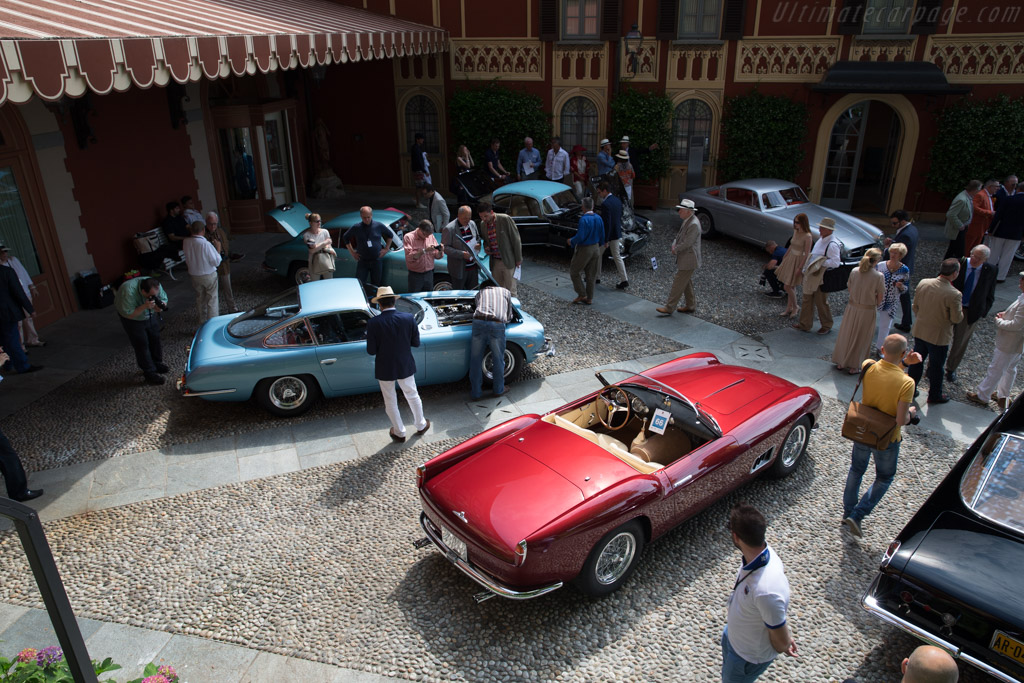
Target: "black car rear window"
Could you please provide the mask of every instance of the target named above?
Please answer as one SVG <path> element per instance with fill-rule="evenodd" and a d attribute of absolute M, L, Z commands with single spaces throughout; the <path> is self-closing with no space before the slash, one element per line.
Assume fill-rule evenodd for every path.
<path fill-rule="evenodd" d="M 300 309 L 300 301 L 297 287 L 289 289 L 272 299 L 234 319 L 227 327 L 228 334 L 236 338 L 246 338 L 263 331 L 280 322 L 297 314 Z"/>
<path fill-rule="evenodd" d="M 992 437 L 978 453 L 966 470 L 961 482 L 960 493 L 965 505 L 979 515 L 995 523 L 1019 533 L 1024 533 L 1024 437 L 1015 434 L 999 433 Z"/>

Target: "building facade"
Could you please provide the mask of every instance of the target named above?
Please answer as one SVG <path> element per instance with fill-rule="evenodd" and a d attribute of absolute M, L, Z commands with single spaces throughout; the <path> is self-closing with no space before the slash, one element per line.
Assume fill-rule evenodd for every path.
<path fill-rule="evenodd" d="M 232 234 L 275 229 L 265 215 L 272 206 L 328 194 L 340 181 L 355 196 L 362 189 L 412 186 L 409 152 L 414 132 L 424 132 L 435 184 L 446 189 L 457 145 L 445 109 L 455 91 L 495 81 L 539 96 L 566 148 L 580 143 L 594 159 L 598 142 L 611 129 L 610 102 L 622 86 L 665 93 L 672 100 L 672 170 L 660 183 L 660 200 L 667 205 L 695 179 L 714 184 L 726 98 L 757 90 L 804 102 L 810 114 L 799 181 L 816 201 L 844 210 L 884 214 L 901 207 L 919 214 L 944 212 L 948 198 L 924 188 L 937 111 L 961 99 L 1024 94 L 1024 16 L 1020 6 L 1004 0 L 980 4 L 963 0 L 514 0 L 283 0 L 272 7 L 243 0 L 165 0 L 158 11 L 120 0 L 99 0 L 86 8 L 69 0 L 0 8 L 0 171 L 6 200 L 0 209 L 0 237 L 27 266 L 36 282 L 40 325 L 61 318 L 77 308 L 72 282 L 78 273 L 95 270 L 106 284 L 139 263 L 131 236 L 160 224 L 166 202 L 190 194 L 203 211 L 216 210 Z M 626 37 L 635 25 L 642 40 L 628 51 Z M 704 143 L 693 170 L 689 151 L 698 142 Z M 504 149 L 514 153 L 521 141 L 504 141 Z"/>

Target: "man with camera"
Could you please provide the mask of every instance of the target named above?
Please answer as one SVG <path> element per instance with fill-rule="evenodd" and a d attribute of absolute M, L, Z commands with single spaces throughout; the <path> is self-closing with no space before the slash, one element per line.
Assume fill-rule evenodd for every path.
<path fill-rule="evenodd" d="M 434 235 L 434 225 L 428 220 L 422 220 L 418 225 L 417 229 L 404 235 L 403 242 L 408 272 L 408 291 L 413 292 L 432 291 L 434 283 L 434 261 L 444 257 L 444 251 L 437 241 Z"/>
<path fill-rule="evenodd" d="M 135 352 L 137 364 L 144 374 L 146 383 L 157 385 L 164 384 L 165 379 L 162 375 L 170 370 L 163 362 L 162 348 L 160 337 L 161 320 L 160 313 L 167 310 L 167 295 L 156 278 L 134 278 L 122 283 L 115 296 L 115 307 Z"/>
<path fill-rule="evenodd" d="M 766 285 L 771 286 L 771 291 L 764 293 L 771 298 L 784 298 L 786 295 L 781 284 L 776 275 L 776 270 L 784 257 L 787 251 L 786 247 L 779 246 L 777 242 L 770 240 L 765 244 L 765 249 L 770 255 L 770 259 L 763 267 L 763 271 L 760 278 L 759 283 L 762 287 Z"/>
<path fill-rule="evenodd" d="M 916 406 L 912 405 L 915 383 L 904 369 L 922 362 L 918 352 L 907 353 L 907 339 L 901 334 L 891 334 L 885 338 L 882 348 L 882 359 L 878 361 L 864 360 L 861 404 L 896 418 L 896 424 L 888 447 L 880 450 L 858 442 L 853 442 L 852 459 L 843 495 L 844 525 L 857 537 L 862 536 L 861 522 L 876 506 L 892 483 L 897 468 L 898 456 L 902 437 L 900 428 L 905 425 L 919 423 Z M 876 479 L 859 500 L 861 482 L 872 455 L 875 461 Z"/>

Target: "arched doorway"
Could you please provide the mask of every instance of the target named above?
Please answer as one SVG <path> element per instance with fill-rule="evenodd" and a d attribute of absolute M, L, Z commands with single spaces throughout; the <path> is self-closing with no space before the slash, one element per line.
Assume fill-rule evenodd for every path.
<path fill-rule="evenodd" d="M 830 136 L 820 204 L 843 211 L 884 213 L 892 192 L 893 170 L 902 129 L 899 117 L 893 109 L 884 103 L 864 100 L 852 105 L 841 114 L 834 124 Z"/>
<path fill-rule="evenodd" d="M 44 327 L 70 314 L 73 310 L 70 286 L 59 241 L 28 131 L 17 109 L 11 105 L 0 107 L 0 241 L 19 259 L 31 278 L 35 289 L 32 297 L 37 327 Z"/>
<path fill-rule="evenodd" d="M 889 213 L 904 206 L 919 130 L 917 114 L 910 102 L 902 95 L 880 94 L 851 94 L 838 99 L 823 117 L 818 134 L 811 180 L 812 198 L 816 202 L 835 209 L 863 213 Z"/>

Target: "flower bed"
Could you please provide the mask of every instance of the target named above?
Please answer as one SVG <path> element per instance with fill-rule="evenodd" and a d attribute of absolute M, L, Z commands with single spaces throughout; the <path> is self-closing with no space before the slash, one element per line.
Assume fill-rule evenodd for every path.
<path fill-rule="evenodd" d="M 60 647 L 52 646 L 39 650 L 28 648 L 24 649 L 12 660 L 0 656 L 0 683 L 70 683 L 74 680 L 67 662 Z M 126 683 L 178 683 L 179 679 L 175 669 L 168 665 L 158 666 L 154 663 L 150 663 L 145 667 L 143 676 Z M 101 662 L 91 661 L 96 676 L 120 669 L 120 665 L 114 663 L 110 657 Z M 105 679 L 104 683 L 116 683 L 115 679 Z"/>

